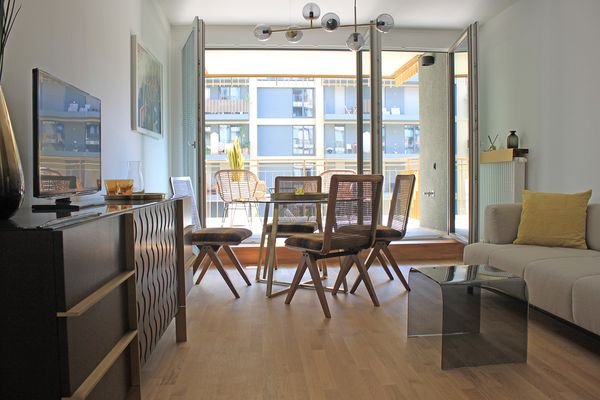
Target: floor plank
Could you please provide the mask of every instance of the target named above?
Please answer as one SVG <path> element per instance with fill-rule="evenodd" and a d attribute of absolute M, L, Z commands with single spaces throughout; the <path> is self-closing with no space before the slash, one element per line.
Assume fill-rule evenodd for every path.
<path fill-rule="evenodd" d="M 380 266 L 369 269 L 382 307 L 374 307 L 363 284 L 354 295 L 340 293 L 336 296 L 326 295 L 333 318 L 324 318 L 315 291 L 299 289 L 291 304 L 284 305 L 284 296 L 266 299 L 264 284 L 254 283 L 248 288 L 234 269 L 228 271 L 242 298 L 235 300 L 216 270 L 211 268 L 200 285 L 193 288 L 188 298 L 188 343 L 175 344 L 174 326 L 170 327 L 143 370 L 143 398 L 150 400 L 215 399 L 412 399 L 600 399 L 600 354 L 597 350 L 597 340 L 538 312 L 532 312 L 529 324 L 529 354 L 527 364 L 509 364 L 441 371 L 440 366 L 440 340 L 436 337 L 406 338 L 407 293 L 398 280 L 389 281 Z M 293 268 L 279 268 L 278 277 L 292 279 Z M 329 284 L 333 284 L 337 270 L 331 266 Z"/>

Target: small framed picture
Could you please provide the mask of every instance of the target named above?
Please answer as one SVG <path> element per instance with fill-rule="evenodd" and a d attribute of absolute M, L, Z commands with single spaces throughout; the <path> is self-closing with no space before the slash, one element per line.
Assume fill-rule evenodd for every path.
<path fill-rule="evenodd" d="M 142 45 L 137 39 L 136 35 L 131 35 L 131 79 L 132 101 L 132 130 L 157 138 L 163 138 L 163 69 L 162 65 L 155 56 Z"/>

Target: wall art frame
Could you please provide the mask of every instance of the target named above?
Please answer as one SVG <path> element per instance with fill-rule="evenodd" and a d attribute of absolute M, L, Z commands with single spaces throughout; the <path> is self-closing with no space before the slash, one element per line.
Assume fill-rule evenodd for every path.
<path fill-rule="evenodd" d="M 163 76 L 163 67 L 159 60 L 140 42 L 135 34 L 131 34 L 131 96 L 132 130 L 156 138 L 160 138 L 164 137 L 163 114 L 164 105 L 163 96 L 164 89 Z"/>

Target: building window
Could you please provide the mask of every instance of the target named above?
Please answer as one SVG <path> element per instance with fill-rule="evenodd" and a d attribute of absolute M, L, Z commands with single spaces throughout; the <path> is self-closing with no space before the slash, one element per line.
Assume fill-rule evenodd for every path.
<path fill-rule="evenodd" d="M 314 126 L 293 126 L 293 148 L 292 155 L 314 155 L 315 153 L 314 143 L 315 139 L 314 134 Z"/>
<path fill-rule="evenodd" d="M 293 104 L 292 116 L 300 118 L 310 118 L 314 117 L 314 102 L 313 98 L 314 93 L 314 89 L 297 88 L 292 90 Z"/>
<path fill-rule="evenodd" d="M 326 157 L 334 155 L 351 154 L 356 154 L 357 149 L 356 140 L 356 127 L 352 124 L 325 124 L 325 130 L 324 143 L 325 149 L 324 153 Z"/>
<path fill-rule="evenodd" d="M 219 93 L 219 99 L 226 100 L 240 100 L 242 97 L 242 91 L 240 86 L 220 86 L 218 87 Z"/>
<path fill-rule="evenodd" d="M 344 118 L 344 116 L 352 116 L 356 114 L 356 90 L 354 80 L 344 80 L 340 81 L 336 80 L 325 80 L 323 85 L 324 101 L 324 109 L 326 118 L 334 119 L 335 118 Z"/>
<path fill-rule="evenodd" d="M 247 80 L 239 79 L 226 79 L 222 80 L 216 79 L 207 79 L 207 84 L 205 88 L 205 112 L 208 119 L 215 120 L 219 118 L 219 115 L 226 114 L 235 120 L 242 119 L 247 120 L 249 109 L 249 88 Z"/>
<path fill-rule="evenodd" d="M 391 155 L 419 154 L 419 135 L 420 137 L 419 125 L 407 124 L 397 124 L 385 123 L 383 126 L 383 149 L 385 154 Z"/>
<path fill-rule="evenodd" d="M 418 125 L 406 125 L 404 130 L 405 134 L 405 149 L 406 153 L 414 154 L 418 154 L 420 150 L 420 129 Z"/>
<path fill-rule="evenodd" d="M 244 124 L 235 125 L 229 124 L 207 124 L 205 131 L 206 148 L 204 152 L 208 155 L 224 155 L 227 148 L 234 140 L 237 136 L 243 154 L 249 154 L 249 142 L 248 125 Z"/>

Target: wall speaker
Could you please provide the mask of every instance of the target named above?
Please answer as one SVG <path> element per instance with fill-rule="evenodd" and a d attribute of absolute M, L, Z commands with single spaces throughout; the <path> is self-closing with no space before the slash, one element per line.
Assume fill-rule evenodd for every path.
<path fill-rule="evenodd" d="M 422 66 L 430 66 L 434 64 L 435 62 L 435 57 L 432 55 L 422 55 L 420 59 L 421 65 Z"/>

